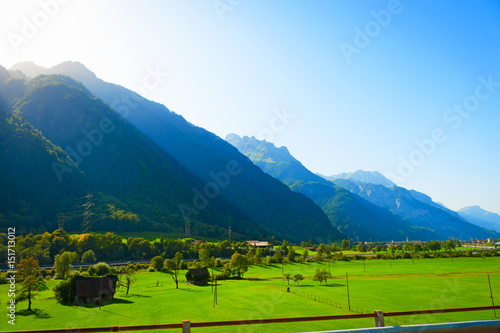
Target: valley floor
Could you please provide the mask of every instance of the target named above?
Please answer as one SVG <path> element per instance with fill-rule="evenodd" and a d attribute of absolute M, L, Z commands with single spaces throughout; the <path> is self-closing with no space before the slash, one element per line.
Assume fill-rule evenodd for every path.
<path fill-rule="evenodd" d="M 122 289 L 116 293 L 114 302 L 103 307 L 66 306 L 56 302 L 53 291 L 42 292 L 33 304 L 34 312 L 30 314 L 23 310 L 28 307 L 26 302 L 17 304 L 16 327 L 9 325 L 4 314 L 0 326 L 0 331 L 39 329 L 175 323 L 188 319 L 192 322 L 210 321 L 313 316 L 372 312 L 376 310 L 391 311 L 418 310 L 491 305 L 487 274 L 490 274 L 493 295 L 500 298 L 500 257 L 484 258 L 465 258 L 443 259 L 399 260 L 366 260 L 364 268 L 362 261 L 332 262 L 330 268 L 333 278 L 329 280 L 327 285 L 312 281 L 311 277 L 317 268 L 329 269 L 328 262 L 284 264 L 284 273 L 303 274 L 306 278 L 298 287 L 290 280 L 290 292 L 285 291 L 289 284 L 281 278 L 282 266 L 278 265 L 251 266 L 245 275 L 245 279 L 220 281 L 218 289 L 218 304 L 213 308 L 212 286 L 196 286 L 180 284 L 178 290 L 168 274 L 159 272 L 137 274 L 137 282 L 133 284 L 128 295 Z M 297 332 L 366 327 L 374 327 L 372 319 L 313 322 L 205 328 L 192 329 L 193 332 Z M 408 317 L 386 318 L 386 325 L 493 319 L 493 311 L 481 311 Z M 346 273 L 349 273 L 349 284 L 351 311 L 348 310 L 346 280 Z M 7 285 L 0 285 L 0 294 L 4 305 L 8 289 Z M 48 285 L 51 289 L 60 281 L 49 281 Z"/>

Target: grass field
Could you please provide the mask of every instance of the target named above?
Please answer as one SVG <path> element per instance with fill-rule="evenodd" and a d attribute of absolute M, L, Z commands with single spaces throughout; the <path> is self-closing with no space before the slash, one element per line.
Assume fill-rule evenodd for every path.
<path fill-rule="evenodd" d="M 34 314 L 29 314 L 21 310 L 27 307 L 26 303 L 18 304 L 15 328 L 7 324 L 6 315 L 0 324 L 0 331 L 30 329 L 70 328 L 81 327 L 173 323 L 188 319 L 193 322 L 206 321 L 235 320 L 344 314 L 359 312 L 417 310 L 491 305 L 486 273 L 490 273 L 493 294 L 500 298 L 500 258 L 469 258 L 437 259 L 407 260 L 366 260 L 364 270 L 362 261 L 336 262 L 329 266 L 334 277 L 325 286 L 310 280 L 316 268 L 328 268 L 328 262 L 284 264 L 284 272 L 303 274 L 306 278 L 298 288 L 290 281 L 290 292 L 286 292 L 287 283 L 281 280 L 281 265 L 251 266 L 244 280 L 234 280 L 220 281 L 217 306 L 213 309 L 213 298 L 210 286 L 200 287 L 182 284 L 177 291 L 169 275 L 161 272 L 139 274 L 127 297 L 122 289 L 116 293 L 114 303 L 106 305 L 100 311 L 97 307 L 67 306 L 57 303 L 52 291 L 42 292 L 33 304 Z M 373 319 L 259 325 L 193 329 L 193 332 L 294 332 L 363 327 L 373 327 Z M 413 318 L 399 317 L 397 323 L 393 317 L 386 325 L 439 322 L 484 319 L 494 319 L 492 311 L 417 316 Z M 351 312 L 347 306 L 346 271 L 349 275 Z M 1 304 L 7 299 L 7 285 L 0 285 Z M 49 281 L 49 287 L 53 288 L 59 281 Z"/>

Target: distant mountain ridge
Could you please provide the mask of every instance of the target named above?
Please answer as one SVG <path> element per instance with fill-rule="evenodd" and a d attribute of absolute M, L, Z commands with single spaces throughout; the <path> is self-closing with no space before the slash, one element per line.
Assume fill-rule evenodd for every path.
<path fill-rule="evenodd" d="M 483 209 L 480 206 L 477 205 L 465 207 L 457 211 L 458 214 L 469 222 L 482 227 L 494 230 L 500 233 L 500 215 L 495 213 L 490 212 Z"/>
<path fill-rule="evenodd" d="M 327 180 L 333 181 L 339 179 L 347 179 L 353 181 L 359 181 L 378 185 L 382 185 L 388 187 L 396 186 L 396 184 L 387 178 L 377 171 L 370 171 L 358 170 L 354 172 L 343 173 L 336 175 L 326 177 Z"/>
<path fill-rule="evenodd" d="M 324 210 L 333 225 L 346 234 L 354 238 L 359 238 L 363 240 L 397 240 L 426 238 L 432 236 L 442 238 L 445 236 L 430 230 L 411 225 L 385 208 L 378 207 L 357 195 L 353 194 L 318 175 L 314 174 L 306 168 L 300 162 L 290 155 L 286 147 L 277 148 L 270 142 L 258 140 L 254 137 L 240 137 L 235 134 L 229 134 L 226 139 L 254 162 L 258 166 L 267 173 L 288 185 L 292 190 L 305 194 Z"/>
<path fill-rule="evenodd" d="M 377 238 L 384 234 L 386 239 L 407 236 L 411 238 L 428 239 L 464 238 L 468 237 L 483 238 L 496 233 L 479 227 L 468 222 L 456 213 L 437 203 L 433 202 L 429 196 L 413 190 L 410 191 L 395 185 L 378 172 L 368 172 L 360 170 L 353 173 L 347 173 L 336 176 L 334 180 L 330 182 L 306 169 L 301 163 L 291 156 L 283 156 L 288 151 L 285 147 L 277 148 L 271 143 L 247 137 L 242 138 L 234 134 L 230 134 L 225 138 L 241 151 L 263 170 L 288 185 L 295 191 L 303 193 L 315 201 L 327 214 L 331 222 L 342 230 L 343 225 L 351 225 L 344 232 L 351 235 L 362 230 L 363 238 L 372 233 L 372 238 Z M 369 180 L 391 186 L 365 182 Z M 361 205 L 365 208 L 353 205 L 354 201 Z M 345 190 L 352 196 L 346 195 Z"/>

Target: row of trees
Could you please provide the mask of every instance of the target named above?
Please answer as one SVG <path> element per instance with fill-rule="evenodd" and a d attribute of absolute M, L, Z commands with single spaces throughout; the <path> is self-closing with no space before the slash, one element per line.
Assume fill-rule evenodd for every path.
<path fill-rule="evenodd" d="M 445 241 L 429 241 L 421 244 L 417 243 L 407 242 L 401 245 L 397 244 L 392 244 L 390 245 L 373 243 L 375 244 L 370 244 L 371 251 L 375 253 L 384 252 L 384 251 L 388 252 L 393 253 L 400 251 L 409 252 L 429 252 L 443 250 L 453 250 L 460 245 L 459 241 L 455 240 L 449 240 Z M 358 252 L 367 252 L 368 248 L 367 244 L 357 244 L 353 249 Z M 342 240 L 342 249 L 347 250 L 351 246 L 347 240 Z"/>
<path fill-rule="evenodd" d="M 309 250 L 305 251 L 299 256 L 290 242 L 284 241 L 278 247 L 271 244 L 266 249 L 257 249 L 244 242 L 233 242 L 223 241 L 215 243 L 194 243 L 194 239 L 166 239 L 162 237 L 158 240 L 151 242 L 142 238 L 129 238 L 125 239 L 110 232 L 103 234 L 90 233 L 79 235 L 71 235 L 62 230 L 57 230 L 52 233 L 46 232 L 42 234 L 16 237 L 16 252 L 19 259 L 30 257 L 37 259 L 40 265 L 49 265 L 56 262 L 56 258 L 66 252 L 73 253 L 71 258 L 59 258 L 59 261 L 64 260 L 74 263 L 78 262 L 89 263 L 100 261 L 129 260 L 149 260 L 154 257 L 171 258 L 179 251 L 187 259 L 199 259 L 206 263 L 209 258 L 230 258 L 236 249 L 239 253 L 246 255 L 249 264 L 260 264 L 279 263 L 283 260 L 294 261 L 299 257 L 303 260 L 309 259 Z M 386 251 L 392 254 L 400 252 L 435 252 L 441 250 L 452 250 L 459 244 L 455 239 L 442 242 L 430 241 L 422 244 L 412 243 L 405 243 L 401 246 L 394 244 L 388 246 L 384 243 L 372 243 L 372 252 L 379 253 Z M 342 250 L 350 248 L 350 241 L 343 240 L 341 246 L 324 244 L 316 245 L 304 242 L 300 245 L 312 245 L 316 252 L 313 260 L 332 259 L 338 259 Z M 0 252 L 7 252 L 7 244 L 8 238 L 5 233 L 0 233 Z M 367 246 L 359 243 L 355 248 L 357 252 L 367 252 Z M 4 255 L 0 260 L 0 267 L 8 266 Z"/>
<path fill-rule="evenodd" d="M 183 253 L 186 258 L 193 259 L 198 258 L 198 248 L 205 248 L 209 256 L 225 258 L 230 257 L 236 248 L 244 254 L 252 247 L 245 243 L 224 241 L 216 243 L 205 243 L 193 245 L 194 239 L 166 239 L 162 237 L 158 240 L 151 242 L 140 237 L 124 239 L 110 232 L 104 234 L 90 233 L 79 235 L 71 235 L 59 229 L 51 233 L 46 232 L 38 235 L 30 234 L 24 237 L 16 237 L 16 253 L 19 259 L 30 257 L 37 259 L 40 265 L 49 265 L 54 263 L 56 255 L 66 252 L 76 253 L 80 262 L 91 263 L 97 261 L 136 260 L 148 260 L 156 256 L 168 257 L 172 258 L 177 252 Z M 0 252 L 7 252 L 8 236 L 4 233 L 0 233 Z M 4 255 L 0 260 L 0 268 L 8 265 Z M 262 250 L 261 256 L 268 252 L 269 248 Z"/>

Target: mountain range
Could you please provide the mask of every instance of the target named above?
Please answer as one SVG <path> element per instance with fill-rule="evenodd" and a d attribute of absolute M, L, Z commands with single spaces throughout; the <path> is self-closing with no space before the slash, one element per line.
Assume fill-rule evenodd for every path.
<path fill-rule="evenodd" d="M 359 171 L 327 177 L 323 177 L 310 171 L 291 155 L 286 147 L 278 148 L 268 141 L 260 141 L 253 137 L 241 137 L 235 134 L 230 134 L 225 138 L 264 171 L 288 185 L 293 190 L 307 195 L 323 209 L 334 226 L 347 235 L 365 240 L 442 239 L 453 238 L 483 238 L 499 234 L 468 222 L 458 214 L 435 202 L 428 196 L 422 193 L 397 186 L 378 172 Z"/>
<path fill-rule="evenodd" d="M 277 148 L 272 143 L 230 134 L 224 140 L 204 129 L 187 122 L 182 116 L 121 86 L 103 81 L 81 63 L 66 62 L 47 69 L 30 62 L 22 62 L 7 70 L 0 66 L 0 172 L 4 175 L 0 181 L 0 192 L 5 199 L 0 203 L 0 225 L 17 227 L 21 233 L 52 231 L 63 224 L 66 231 L 82 231 L 82 215 L 91 216 L 92 230 L 109 231 L 159 231 L 178 236 L 188 233 L 194 237 L 228 238 L 230 227 L 232 239 L 266 239 L 272 237 L 296 242 L 311 239 L 316 243 L 338 241 L 348 236 L 362 240 L 442 239 L 498 236 L 492 229 L 499 231 L 499 216 L 472 207 L 459 212 L 452 211 L 420 192 L 399 187 L 378 172 L 357 171 L 325 177 L 311 172 L 292 156 L 286 147 Z"/>
<path fill-rule="evenodd" d="M 461 208 L 463 209 L 458 210 L 458 214 L 465 219 L 471 223 L 485 228 L 494 230 L 500 233 L 500 215 L 495 213 L 489 212 L 476 205 L 472 206 Z"/>
<path fill-rule="evenodd" d="M 79 62 L 66 62 L 48 69 L 29 63 L 20 63 L 7 70 L 0 66 L 0 105 L 2 112 L 2 128 L 0 153 L 4 154 L 0 166 L 6 175 L 0 185 L 1 196 L 10 198 L 0 206 L 0 224 L 18 227 L 25 232 L 57 229 L 59 219 L 66 220 L 65 229 L 77 231 L 80 227 L 86 194 L 93 193 L 93 230 L 126 231 L 151 230 L 182 234 L 188 221 L 192 236 L 227 238 L 229 226 L 235 239 L 275 237 L 295 241 L 328 238 L 338 240 L 344 237 L 329 221 L 325 213 L 306 196 L 292 191 L 279 181 L 263 172 L 230 144 L 213 134 L 188 122 L 182 117 L 160 104 L 150 101 L 123 87 L 103 81 Z"/>

